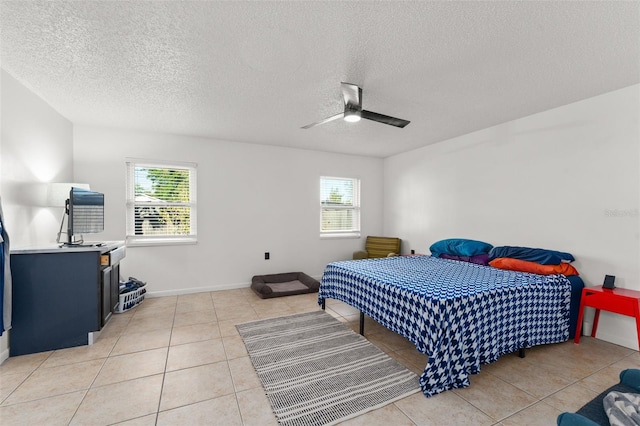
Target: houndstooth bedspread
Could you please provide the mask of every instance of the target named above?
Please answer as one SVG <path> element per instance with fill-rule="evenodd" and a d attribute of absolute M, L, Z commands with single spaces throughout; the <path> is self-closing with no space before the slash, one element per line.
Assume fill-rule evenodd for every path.
<path fill-rule="evenodd" d="M 389 329 L 405 337 L 415 345 L 417 350 L 428 355 L 428 363 L 419 381 L 424 395 L 431 396 L 450 389 L 470 386 L 469 374 L 478 374 L 481 364 L 494 362 L 502 355 L 533 346 L 568 340 L 570 291 L 570 282 L 562 275 L 545 276 L 504 270 L 458 261 L 434 258 L 430 256 L 401 256 L 389 258 L 334 262 L 327 265 L 322 278 L 319 294 L 319 303 L 326 299 L 336 299 L 351 305 Z"/>

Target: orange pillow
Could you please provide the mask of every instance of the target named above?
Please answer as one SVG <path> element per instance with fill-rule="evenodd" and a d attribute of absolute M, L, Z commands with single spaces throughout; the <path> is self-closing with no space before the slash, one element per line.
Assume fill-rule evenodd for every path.
<path fill-rule="evenodd" d="M 570 263 L 562 263 L 558 265 L 543 265 L 538 263 L 512 258 L 498 258 L 489 262 L 489 265 L 501 269 L 509 270 L 532 273 L 542 275 L 562 274 L 566 276 L 579 275 L 576 269 Z"/>

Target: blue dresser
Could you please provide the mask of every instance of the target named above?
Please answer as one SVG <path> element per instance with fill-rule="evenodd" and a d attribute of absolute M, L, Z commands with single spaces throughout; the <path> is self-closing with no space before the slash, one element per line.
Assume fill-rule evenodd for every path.
<path fill-rule="evenodd" d="M 109 242 L 99 246 L 31 248 L 11 251 L 11 267 L 13 286 L 13 315 L 10 333 L 10 356 L 14 356 L 90 344 L 95 333 L 101 330 L 118 306 L 119 262 L 126 256 L 124 242 Z"/>

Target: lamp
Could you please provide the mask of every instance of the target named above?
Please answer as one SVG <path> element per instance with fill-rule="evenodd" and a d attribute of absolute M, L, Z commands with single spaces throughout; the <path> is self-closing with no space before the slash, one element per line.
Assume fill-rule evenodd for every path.
<path fill-rule="evenodd" d="M 79 183 L 49 183 L 47 190 L 47 206 L 52 207 L 62 207 L 64 208 L 59 231 L 57 235 L 56 241 L 59 245 L 65 218 L 67 212 L 67 201 L 72 187 L 90 190 L 89 184 Z"/>
<path fill-rule="evenodd" d="M 360 121 L 361 117 L 361 111 L 353 109 L 346 109 L 344 113 L 344 120 L 351 123 Z"/>

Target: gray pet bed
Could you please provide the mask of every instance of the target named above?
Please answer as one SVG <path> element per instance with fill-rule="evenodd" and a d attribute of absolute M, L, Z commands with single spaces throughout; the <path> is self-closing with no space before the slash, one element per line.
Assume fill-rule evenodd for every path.
<path fill-rule="evenodd" d="M 285 273 L 255 276 L 252 279 L 251 288 L 262 298 L 269 298 L 293 295 L 318 292 L 320 282 L 302 272 Z"/>

